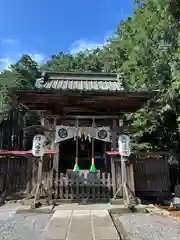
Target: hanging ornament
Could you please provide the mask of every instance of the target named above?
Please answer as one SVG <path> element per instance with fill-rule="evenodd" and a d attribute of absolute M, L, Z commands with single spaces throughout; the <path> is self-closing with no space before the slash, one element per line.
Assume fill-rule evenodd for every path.
<path fill-rule="evenodd" d="M 95 173 L 96 171 L 95 163 L 94 154 L 94 135 L 92 135 L 92 157 L 90 171 L 91 173 Z M 92 127 L 92 132 L 94 132 L 94 127 L 95 123 L 94 125 L 94 120 L 93 118 Z"/>
<path fill-rule="evenodd" d="M 73 171 L 77 173 L 79 172 L 78 158 L 76 158 L 75 162 L 76 160 L 76 162 L 74 166 L 74 167 Z"/>
<path fill-rule="evenodd" d="M 78 157 L 78 144 L 79 138 L 78 140 L 79 136 L 79 132 L 78 121 L 77 119 L 77 125 L 76 123 L 77 127 L 76 131 L 77 129 L 76 140 L 76 154 L 75 163 L 73 171 L 77 173 L 79 172 Z"/>
<path fill-rule="evenodd" d="M 90 171 L 91 173 L 95 173 L 97 171 L 95 165 L 94 158 L 92 157 Z"/>

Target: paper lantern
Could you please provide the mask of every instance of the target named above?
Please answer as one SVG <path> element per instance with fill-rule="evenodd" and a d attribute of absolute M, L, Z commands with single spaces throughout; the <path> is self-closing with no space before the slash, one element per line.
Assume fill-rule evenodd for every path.
<path fill-rule="evenodd" d="M 41 134 L 34 136 L 33 141 L 32 152 L 33 156 L 40 157 L 42 157 L 44 154 L 44 146 L 46 139 L 47 138 L 43 135 L 39 135 Z"/>

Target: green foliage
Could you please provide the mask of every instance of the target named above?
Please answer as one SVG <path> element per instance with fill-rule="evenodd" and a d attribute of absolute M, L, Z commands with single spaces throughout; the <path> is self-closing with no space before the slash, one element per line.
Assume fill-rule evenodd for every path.
<path fill-rule="evenodd" d="M 101 50 L 100 49 L 96 49 L 94 50 L 90 50 L 92 51 L 87 50 L 83 52 L 80 52 L 73 56 L 70 54 L 63 54 L 62 52 L 56 55 L 52 56 L 51 60 L 47 61 L 47 63 L 42 66 L 42 70 L 54 72 L 101 72 L 103 66 L 100 54 L 101 54 Z"/>
<path fill-rule="evenodd" d="M 9 97 L 9 89 L 14 88 L 34 88 L 36 78 L 40 77 L 40 73 L 39 68 L 37 63 L 31 59 L 31 57 L 27 55 L 23 55 L 19 61 L 15 64 L 11 66 L 9 70 L 4 70 L 4 71 L 0 73 L 0 122 L 6 117 L 10 110 L 12 110 L 15 106 L 14 104 Z"/>
<path fill-rule="evenodd" d="M 151 101 L 146 108 L 140 110 L 135 113 L 127 114 L 129 120 L 134 144 L 134 148 L 144 150 L 169 150 L 178 146 L 177 119 L 180 118 L 180 25 L 179 21 L 180 11 L 180 2 L 177 0 L 136 0 L 133 15 L 120 23 L 116 28 L 113 36 L 109 39 L 104 47 L 80 52 L 73 56 L 70 54 L 65 54 L 61 52 L 54 56 L 41 67 L 27 55 L 24 55 L 16 64 L 11 67 L 10 71 L 5 71 L 0 74 L 0 112 L 4 113 L 9 110 L 9 101 L 7 97 L 8 89 L 12 87 L 19 87 L 34 88 L 35 79 L 40 77 L 40 70 L 58 72 L 62 71 L 67 72 L 120 72 L 124 74 L 125 78 L 124 84 L 127 89 L 140 90 L 140 89 L 159 90 L 156 98 Z"/>
<path fill-rule="evenodd" d="M 18 77 L 16 78 L 16 82 L 19 88 L 34 88 L 35 84 L 37 78 L 41 77 L 41 73 L 38 65 L 34 60 L 33 61 L 29 55 L 23 55 L 19 61 L 15 64 L 11 66 L 11 72 L 14 73 L 18 74 Z"/>
<path fill-rule="evenodd" d="M 130 120 L 130 126 L 132 126 L 133 136 L 136 148 L 154 149 L 169 150 L 171 148 L 176 148 L 178 143 L 177 138 L 177 117 L 180 113 L 179 102 L 179 95 L 180 89 L 179 78 L 180 74 L 179 69 L 179 23 L 172 12 L 171 5 L 172 1 L 166 0 L 156 0 L 152 1 L 145 0 L 137 3 L 140 4 L 135 9 L 133 16 L 125 21 L 123 21 L 117 26 L 115 39 L 111 42 L 109 47 L 112 48 L 117 46 L 119 52 L 124 53 L 121 57 L 122 61 L 118 60 L 119 55 L 115 57 L 119 63 L 119 69 L 117 66 L 116 70 L 121 70 L 126 76 L 126 87 L 133 89 L 154 89 L 159 90 L 157 97 L 151 103 L 148 108 L 142 109 L 135 113 L 127 116 Z M 150 143 L 148 146 L 141 143 Z"/>

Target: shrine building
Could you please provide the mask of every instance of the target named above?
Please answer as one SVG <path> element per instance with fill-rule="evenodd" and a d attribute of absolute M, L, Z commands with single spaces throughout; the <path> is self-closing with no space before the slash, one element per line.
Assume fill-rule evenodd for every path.
<path fill-rule="evenodd" d="M 42 78 L 37 80 L 36 85 L 36 89 L 32 90 L 21 89 L 12 91 L 12 98 L 19 102 L 19 103 L 30 111 L 33 111 L 40 116 L 43 127 L 50 129 L 52 138 L 51 149 L 56 151 L 54 159 L 53 167 L 59 174 L 67 174 L 73 170 L 76 164 L 78 165 L 78 171 L 87 174 L 94 163 L 95 170 L 100 173 L 109 173 L 112 181 L 112 188 L 114 194 L 117 188 L 117 180 L 115 177 L 116 171 L 112 155 L 119 155 L 117 141 L 119 135 L 127 132 L 125 114 L 134 112 L 141 108 L 154 96 L 154 92 L 146 91 L 130 91 L 123 86 L 123 79 L 121 75 L 113 73 L 88 73 L 62 72 L 58 73 L 50 72 L 46 72 Z"/>

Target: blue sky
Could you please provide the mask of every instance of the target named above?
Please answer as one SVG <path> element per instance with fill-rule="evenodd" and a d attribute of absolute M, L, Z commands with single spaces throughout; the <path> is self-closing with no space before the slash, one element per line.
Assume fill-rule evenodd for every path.
<path fill-rule="evenodd" d="M 132 0 L 59 0 L 0 0 L 0 71 L 9 64 L 15 61 L 24 53 L 28 53 L 37 61 L 41 63 L 49 58 L 50 56 L 59 52 L 69 52 L 73 54 L 85 48 L 92 48 L 96 46 L 104 44 L 107 37 L 113 33 L 117 24 L 123 19 L 132 14 Z"/>

